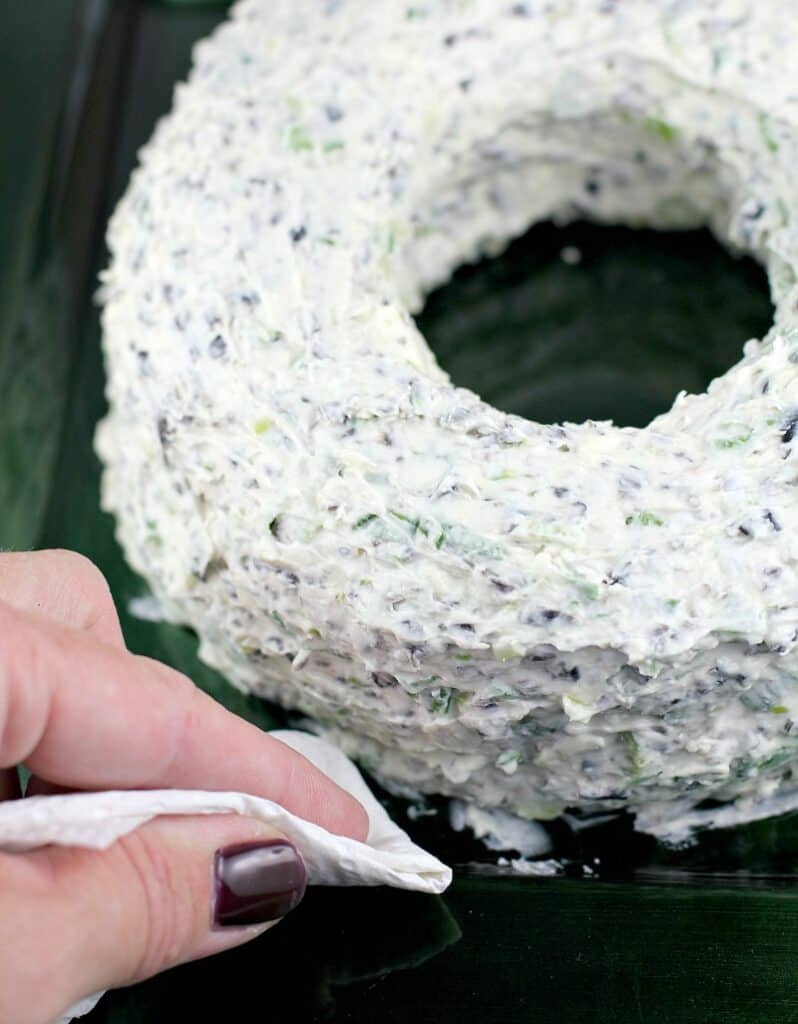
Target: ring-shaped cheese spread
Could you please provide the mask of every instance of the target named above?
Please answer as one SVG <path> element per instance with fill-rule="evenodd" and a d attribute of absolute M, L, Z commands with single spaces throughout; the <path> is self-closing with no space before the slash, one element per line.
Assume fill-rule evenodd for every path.
<path fill-rule="evenodd" d="M 385 781 L 406 790 L 444 793 L 532 818 L 629 808 L 641 827 L 664 835 L 798 807 L 798 234 L 798 8 L 770 0 L 240 0 L 227 23 L 197 47 L 193 71 L 148 145 L 112 221 L 103 317 L 110 409 L 96 440 L 105 465 L 103 495 L 130 563 L 146 577 L 169 618 L 198 631 L 202 657 L 240 687 L 302 711 Z M 672 409 L 641 430 L 599 422 L 547 426 L 502 413 L 451 382 L 437 364 L 411 316 L 459 264 L 496 252 L 535 221 L 579 218 L 665 228 L 708 225 L 726 245 L 759 258 L 769 274 L 776 319 L 766 338 L 747 342 L 742 361 L 700 395 L 679 395 Z"/>

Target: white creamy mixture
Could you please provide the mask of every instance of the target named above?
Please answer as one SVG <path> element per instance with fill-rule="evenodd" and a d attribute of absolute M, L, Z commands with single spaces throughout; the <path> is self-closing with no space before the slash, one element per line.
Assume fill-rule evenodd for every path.
<path fill-rule="evenodd" d="M 798 298 L 798 6 L 773 0 L 241 0 L 220 30 L 197 48 L 194 69 L 148 146 L 112 221 L 104 316 L 110 410 L 96 441 L 105 465 L 103 505 L 117 516 L 120 542 L 170 618 L 198 630 L 202 657 L 237 685 L 308 713 L 351 754 L 395 787 L 454 795 L 530 818 L 630 808 L 642 828 L 667 836 L 715 820 L 717 802 L 734 822 L 798 806 Z M 458 264 L 495 251 L 538 219 L 578 217 L 663 228 L 709 224 L 722 240 L 764 262 L 772 284 L 776 326 L 702 396 L 679 396 L 672 410 L 641 430 L 600 423 L 541 425 L 499 412 L 452 384 L 436 363 L 410 316 Z"/>

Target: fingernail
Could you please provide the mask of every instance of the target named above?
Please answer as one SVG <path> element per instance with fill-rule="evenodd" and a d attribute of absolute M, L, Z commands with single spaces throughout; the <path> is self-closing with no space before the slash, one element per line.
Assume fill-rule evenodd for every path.
<path fill-rule="evenodd" d="M 297 906 L 304 894 L 307 880 L 305 865 L 297 849 L 289 841 L 274 839 L 233 845 L 217 850 L 214 861 L 214 896 L 213 919 L 215 927 L 237 927 L 268 922 L 282 917 Z"/>

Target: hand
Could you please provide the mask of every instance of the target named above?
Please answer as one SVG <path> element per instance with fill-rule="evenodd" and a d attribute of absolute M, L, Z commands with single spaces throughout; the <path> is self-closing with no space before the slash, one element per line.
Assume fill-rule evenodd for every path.
<path fill-rule="evenodd" d="M 338 833 L 364 840 L 368 822 L 363 807 L 293 750 L 225 710 L 174 669 L 126 651 L 117 615 L 105 579 L 89 561 L 66 550 L 0 555 L 0 792 L 6 799 L 15 796 L 16 765 L 24 762 L 33 774 L 29 791 L 41 793 L 63 789 L 178 788 L 243 791 L 275 800 L 293 812 Z M 98 990 L 135 982 L 176 964 L 238 945 L 258 935 L 301 900 L 306 879 L 301 857 L 288 840 L 259 822 L 236 815 L 159 818 L 102 851 L 52 846 L 24 854 L 0 853 L 0 1023 L 33 1024 L 50 1021 L 77 999 Z"/>

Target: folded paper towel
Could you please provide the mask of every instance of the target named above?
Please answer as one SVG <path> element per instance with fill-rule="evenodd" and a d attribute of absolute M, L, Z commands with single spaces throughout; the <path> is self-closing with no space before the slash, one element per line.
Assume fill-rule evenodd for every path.
<path fill-rule="evenodd" d="M 365 843 L 337 835 L 292 814 L 272 801 L 240 793 L 177 790 L 109 791 L 29 798 L 0 804 L 0 848 L 10 851 L 21 851 L 51 844 L 103 848 L 159 815 L 238 813 L 259 819 L 285 834 L 300 849 L 306 864 L 310 885 L 386 885 L 436 894 L 445 890 L 452 879 L 451 869 L 415 844 L 392 820 L 367 787 L 356 767 L 340 750 L 313 735 L 296 731 L 277 731 L 269 734 L 294 748 L 337 783 L 357 798 L 367 811 L 370 827 Z M 59 1024 L 89 1011 L 100 996 L 94 996 L 69 1011 Z"/>

